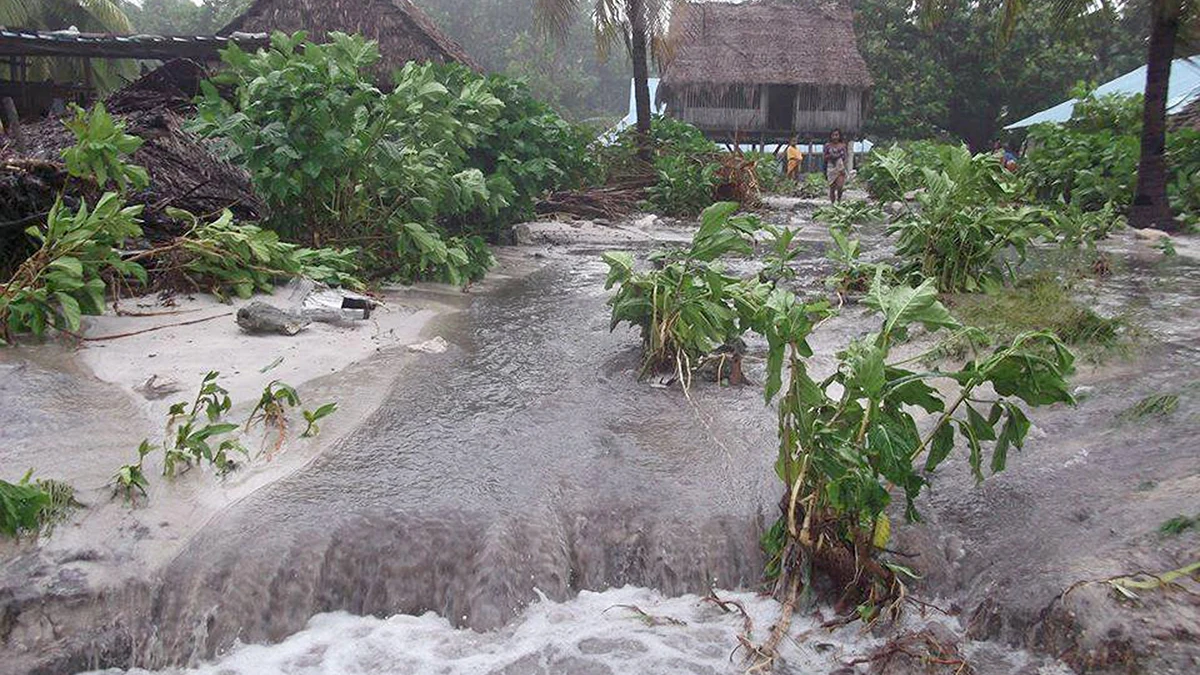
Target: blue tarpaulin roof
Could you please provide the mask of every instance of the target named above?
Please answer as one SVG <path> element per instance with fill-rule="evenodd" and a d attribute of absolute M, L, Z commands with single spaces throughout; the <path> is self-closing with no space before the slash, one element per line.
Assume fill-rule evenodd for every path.
<path fill-rule="evenodd" d="M 1200 58 L 1196 57 L 1174 59 L 1171 70 L 1167 106 L 1168 114 L 1179 111 L 1188 104 L 1200 97 Z M 1098 87 L 1094 93 L 1098 96 L 1110 94 L 1136 95 L 1144 92 L 1146 80 L 1146 66 L 1142 66 Z M 1077 99 L 1071 99 L 1004 127 L 1008 130 L 1022 128 L 1041 123 L 1063 123 L 1070 119 Z"/>

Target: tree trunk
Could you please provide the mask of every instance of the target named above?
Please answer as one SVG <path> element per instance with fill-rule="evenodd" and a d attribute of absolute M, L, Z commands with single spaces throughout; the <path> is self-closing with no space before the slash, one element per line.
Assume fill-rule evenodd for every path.
<path fill-rule="evenodd" d="M 1171 232 L 1179 230 L 1179 224 L 1172 215 L 1166 193 L 1167 180 L 1165 151 L 1166 137 L 1166 105 L 1169 81 L 1179 21 L 1180 0 L 1155 0 L 1151 11 L 1152 21 L 1148 52 L 1140 157 L 1137 179 L 1137 187 L 1129 215 L 1130 224 L 1139 228 L 1154 227 Z"/>
<path fill-rule="evenodd" d="M 630 49 L 633 65 L 634 88 L 636 108 L 636 127 L 639 158 L 648 162 L 652 160 L 651 136 L 651 104 L 649 88 L 649 75 L 645 4 L 644 0 L 629 0 L 630 24 L 631 31 L 630 42 Z"/>

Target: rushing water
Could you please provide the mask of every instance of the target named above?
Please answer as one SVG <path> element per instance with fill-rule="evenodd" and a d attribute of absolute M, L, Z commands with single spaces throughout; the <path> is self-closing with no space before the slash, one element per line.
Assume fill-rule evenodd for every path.
<path fill-rule="evenodd" d="M 305 468 L 222 512 L 164 571 L 123 664 L 152 669 L 194 667 L 198 673 L 726 673 L 745 669 L 733 652 L 744 624 L 698 597 L 714 587 L 744 603 L 760 640 L 778 615 L 778 604 L 746 591 L 759 587 L 763 561 L 757 537 L 775 514 L 778 486 L 773 479 L 774 417 L 757 387 L 696 386 L 689 396 L 636 383 L 637 335 L 624 327 L 610 333 L 598 250 L 558 250 L 541 269 L 482 296 L 436 329 L 452 348 L 410 366 L 384 404 L 357 432 Z M 1118 484 L 1124 472 L 1154 473 L 1121 452 L 1131 430 L 1105 426 L 1130 398 L 1101 390 L 1075 411 L 1057 410 L 1036 416 L 1034 438 L 1065 438 L 1042 457 L 1017 466 L 977 491 L 942 491 L 929 498 L 936 537 L 927 550 L 944 550 L 948 565 L 931 558 L 928 585 L 967 592 L 972 606 L 1001 588 L 1036 614 L 1043 597 L 1012 579 L 1035 578 L 1045 566 L 1075 561 L 1081 535 L 1072 502 L 1117 506 L 1130 498 L 1119 490 L 1090 496 L 1095 485 L 1069 469 L 1107 452 L 1116 453 L 1102 477 Z M 1104 313 L 1122 313 L 1161 343 L 1143 369 L 1094 373 L 1087 387 L 1118 379 L 1138 394 L 1194 381 L 1197 337 L 1180 327 L 1197 325 L 1200 267 L 1175 262 L 1169 288 L 1157 281 L 1161 263 L 1123 254 L 1125 269 L 1096 288 L 1089 301 Z M 853 628 L 829 633 L 805 612 L 783 647 L 784 672 L 826 673 L 880 645 L 882 639 Z M 980 643 L 968 647 L 977 673 L 1060 673 L 1018 652 Z M 830 366 L 834 349 L 866 328 L 860 308 L 849 307 L 814 338 L 816 369 Z M 1181 468 L 1189 459 L 1178 429 L 1166 425 L 1141 452 L 1156 466 Z M 797 262 L 799 288 L 819 290 L 827 268 L 820 258 L 821 230 L 808 225 L 801 236 L 812 250 Z M 965 472 L 949 466 L 940 484 L 970 486 Z M 1037 517 L 1040 537 L 1028 537 L 1022 525 Z M 1060 589 L 1079 577 L 1052 580 Z M 957 633 L 957 619 L 940 619 Z"/>

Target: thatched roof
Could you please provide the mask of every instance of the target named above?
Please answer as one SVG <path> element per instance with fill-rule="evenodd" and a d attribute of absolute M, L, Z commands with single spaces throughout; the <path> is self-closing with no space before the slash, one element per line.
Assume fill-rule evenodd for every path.
<path fill-rule="evenodd" d="M 385 75 L 411 61 L 457 62 L 481 72 L 480 66 L 459 45 L 440 31 L 427 15 L 409 0 L 255 0 L 248 10 L 219 32 L 224 35 L 236 32 L 307 31 L 310 41 L 323 42 L 327 33 L 337 31 L 360 35 L 378 42 L 382 58 L 377 70 Z"/>
<path fill-rule="evenodd" d="M 182 208 L 197 214 L 209 214 L 229 207 L 240 219 L 255 220 L 266 214 L 266 208 L 254 192 L 246 171 L 216 157 L 204 143 L 185 129 L 185 117 L 194 84 L 202 77 L 203 69 L 192 61 L 177 60 L 147 75 L 115 93 L 105 102 L 115 118 L 125 123 L 127 133 L 143 138 L 144 143 L 129 160 L 146 168 L 150 179 L 148 188 L 130 197 L 130 201 L 148 206 L 144 215 L 148 236 L 169 236 L 174 223 L 163 212 L 168 207 Z M 50 206 L 41 197 L 44 186 L 65 186 L 65 169 L 61 164 L 61 151 L 75 143 L 75 138 L 60 119 L 52 118 L 22 127 L 26 145 L 19 149 L 13 136 L 0 136 L 0 183 L 12 189 L 11 194 L 0 195 L 0 211 L 10 220 L 34 215 Z M 54 196 L 47 192 L 49 203 Z"/>
<path fill-rule="evenodd" d="M 852 87 L 870 87 L 872 80 L 865 62 L 857 49 L 851 6 L 835 0 L 794 0 L 790 2 L 712 3 L 689 3 L 678 5 L 672 17 L 670 31 L 671 52 L 663 73 L 663 85 L 675 89 L 687 86 L 705 86 L 722 87 L 740 84 L 783 84 L 840 85 Z"/>

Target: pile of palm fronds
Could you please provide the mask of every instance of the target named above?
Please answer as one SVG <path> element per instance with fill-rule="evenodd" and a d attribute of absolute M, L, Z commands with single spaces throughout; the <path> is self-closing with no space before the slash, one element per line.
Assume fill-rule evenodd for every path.
<path fill-rule="evenodd" d="M 589 219 L 616 219 L 634 212 L 646 198 L 646 189 L 656 181 L 653 175 L 647 175 L 638 177 L 628 177 L 599 186 L 551 193 L 536 204 L 536 209 L 539 214 L 550 215 L 566 215 Z"/>

